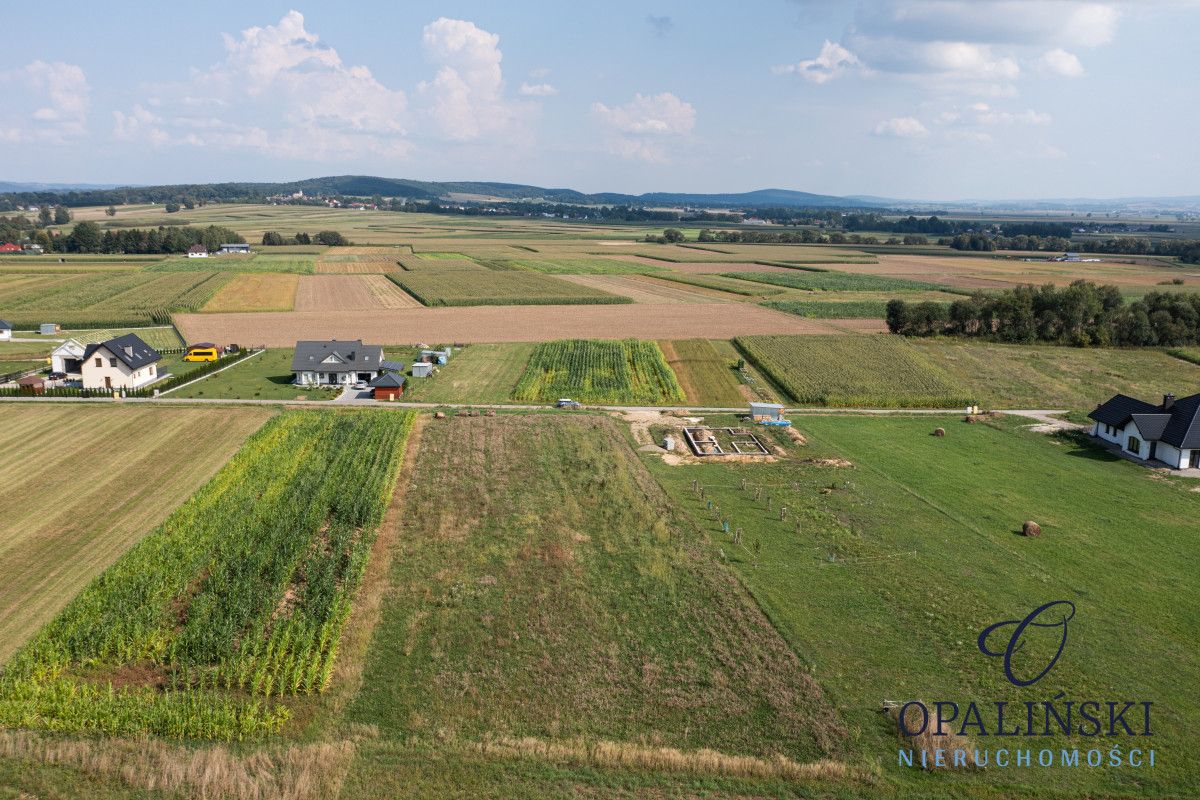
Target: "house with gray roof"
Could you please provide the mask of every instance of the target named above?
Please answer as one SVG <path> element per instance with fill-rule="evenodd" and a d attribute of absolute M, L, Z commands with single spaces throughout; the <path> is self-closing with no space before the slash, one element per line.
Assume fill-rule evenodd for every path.
<path fill-rule="evenodd" d="M 332 340 L 328 341 L 297 341 L 291 367 L 294 377 L 294 384 L 304 386 L 342 386 L 359 382 L 369 382 L 377 377 L 383 369 L 385 359 L 382 346 L 365 344 L 360 340 Z"/>
<path fill-rule="evenodd" d="M 98 343 L 88 344 L 83 350 L 80 368 L 83 387 L 99 389 L 137 389 L 159 380 L 157 365 L 162 356 L 136 335 L 130 333 Z"/>
<path fill-rule="evenodd" d="M 11 339 L 13 329 L 11 323 L 4 320 L 0 320 L 0 341 L 6 341 Z"/>
<path fill-rule="evenodd" d="M 1139 460 L 1161 464 L 1174 469 L 1200 468 L 1200 393 L 1177 399 L 1174 394 L 1166 394 L 1160 404 L 1154 404 L 1118 393 L 1108 401 L 1099 405 L 1088 415 L 1094 422 L 1092 435 L 1116 445 L 1124 452 Z"/>

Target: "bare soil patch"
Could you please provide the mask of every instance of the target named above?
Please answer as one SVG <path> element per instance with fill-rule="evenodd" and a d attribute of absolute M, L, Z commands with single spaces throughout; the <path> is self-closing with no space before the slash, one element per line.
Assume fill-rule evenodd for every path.
<path fill-rule="evenodd" d="M 301 277 L 297 289 L 295 307 L 296 311 L 328 311 L 379 310 L 397 308 L 413 308 L 421 306 L 418 302 L 382 275 L 343 275 L 322 274 Z"/>
<path fill-rule="evenodd" d="M 562 279 L 593 288 L 628 297 L 637 303 L 705 304 L 719 302 L 718 295 L 730 300 L 730 295 L 703 289 L 692 289 L 679 284 L 672 284 L 652 280 L 642 280 L 640 276 L 594 275 L 561 275 Z"/>

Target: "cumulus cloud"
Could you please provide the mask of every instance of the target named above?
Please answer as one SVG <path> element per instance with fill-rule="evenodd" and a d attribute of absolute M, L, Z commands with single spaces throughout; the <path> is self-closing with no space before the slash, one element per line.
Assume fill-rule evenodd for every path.
<path fill-rule="evenodd" d="M 907 116 L 905 117 L 897 117 L 885 120 L 876 125 L 873 131 L 874 135 L 882 137 L 899 138 L 918 138 L 928 136 L 929 130 L 915 117 Z"/>
<path fill-rule="evenodd" d="M 1079 59 L 1076 55 L 1061 48 L 1055 48 L 1044 53 L 1038 62 L 1043 71 L 1065 77 L 1080 77 L 1084 75 L 1085 71 Z"/>
<path fill-rule="evenodd" d="M 694 127 L 696 114 L 693 106 L 669 92 L 652 95 L 636 94 L 633 100 L 625 105 L 611 107 L 599 102 L 592 103 L 592 112 L 608 133 L 609 150 L 623 157 L 652 162 L 661 162 L 667 159 L 667 145 L 691 134 Z"/>
<path fill-rule="evenodd" d="M 420 84 L 419 91 L 429 104 L 428 112 L 443 135 L 453 140 L 468 141 L 505 128 L 512 123 L 516 112 L 504 98 L 504 84 L 501 67 L 502 55 L 499 45 L 499 36 L 482 29 L 471 22 L 442 17 L 424 27 L 422 41 L 429 59 L 440 66 L 434 80 Z"/>
<path fill-rule="evenodd" d="M 90 88 L 83 69 L 73 64 L 36 60 L 21 68 L 0 72 L 0 84 L 4 89 L 7 111 L 0 123 L 0 140 L 11 142 L 43 141 L 53 144 L 63 144 L 83 136 L 87 130 L 87 115 L 90 103 Z"/>
<path fill-rule="evenodd" d="M 839 44 L 826 40 L 816 58 L 803 60 L 794 64 L 778 65 L 772 69 L 777 74 L 796 74 L 815 84 L 822 84 L 849 72 L 859 70 L 862 65 L 857 56 Z"/>
<path fill-rule="evenodd" d="M 552 85 L 548 83 L 531 84 L 524 81 L 519 88 L 518 93 L 523 96 L 534 97 L 542 97 L 551 96 L 557 94 L 557 89 Z"/>

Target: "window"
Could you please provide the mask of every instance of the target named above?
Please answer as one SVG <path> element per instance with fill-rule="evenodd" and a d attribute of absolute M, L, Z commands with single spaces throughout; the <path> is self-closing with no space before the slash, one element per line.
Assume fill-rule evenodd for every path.
<path fill-rule="evenodd" d="M 117 367 L 117 359 L 115 358 L 111 358 L 110 357 L 109 362 L 110 367 L 115 368 Z"/>
<path fill-rule="evenodd" d="M 1134 453 L 1140 452 L 1141 441 L 1136 436 L 1129 436 L 1127 443 L 1127 450 Z"/>
<path fill-rule="evenodd" d="M 97 367 L 101 367 L 103 366 L 103 362 L 101 357 L 96 357 L 95 360 L 95 366 Z"/>

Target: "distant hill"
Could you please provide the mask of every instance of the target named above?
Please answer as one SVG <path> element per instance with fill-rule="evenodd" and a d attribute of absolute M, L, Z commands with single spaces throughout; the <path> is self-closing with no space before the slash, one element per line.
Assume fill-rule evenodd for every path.
<path fill-rule="evenodd" d="M 116 188 L 121 184 L 48 183 L 33 183 L 0 181 L 0 193 L 50 192 L 54 193 L 75 191 L 108 190 Z"/>

